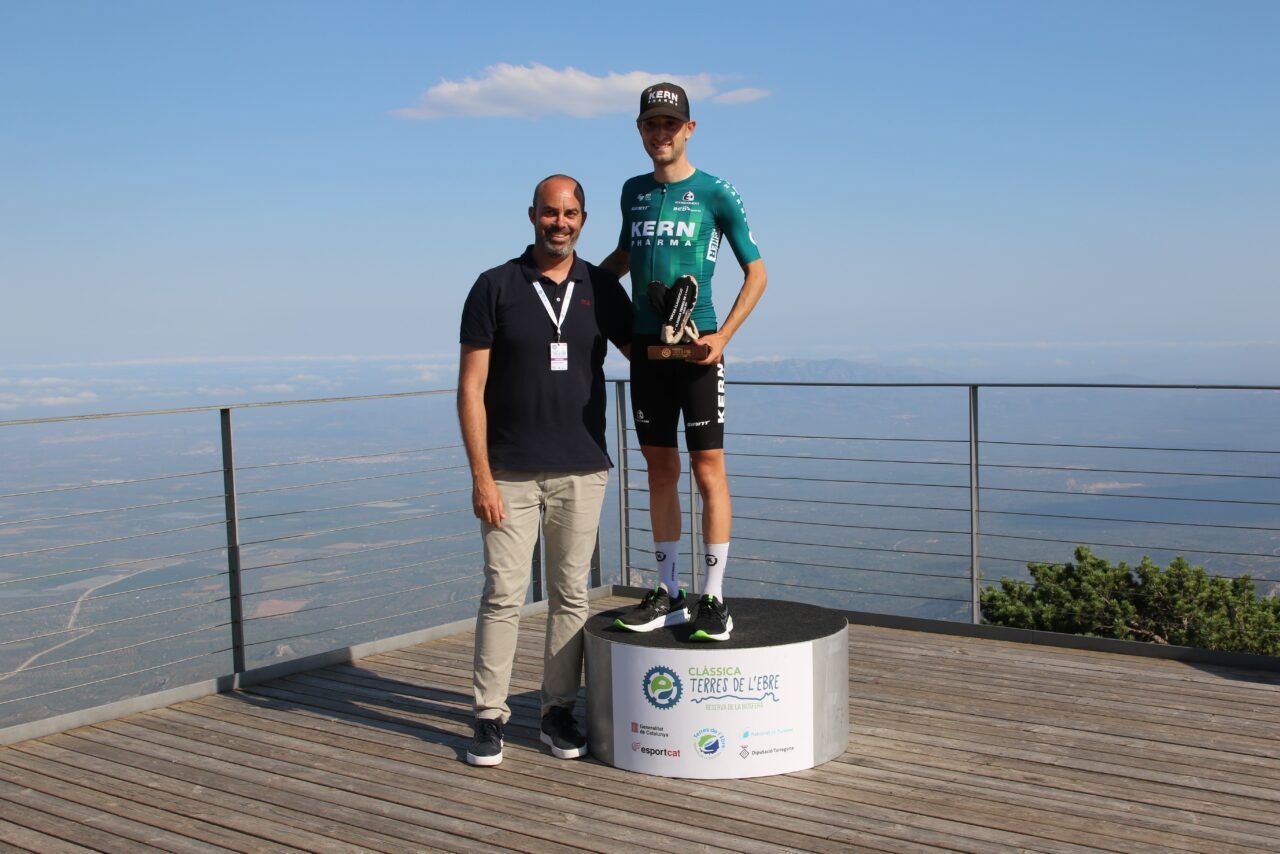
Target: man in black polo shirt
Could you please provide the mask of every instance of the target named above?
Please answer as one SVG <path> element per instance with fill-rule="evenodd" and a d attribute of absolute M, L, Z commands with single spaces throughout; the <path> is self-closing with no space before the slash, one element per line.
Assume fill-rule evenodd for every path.
<path fill-rule="evenodd" d="M 461 322 L 461 354 L 458 405 L 461 428 L 472 472 L 474 513 L 482 522 L 486 578 L 477 621 L 473 681 L 476 725 L 466 761 L 474 765 L 495 765 L 502 761 L 502 728 L 512 714 L 506 702 L 515 650 L 520 608 L 525 601 L 541 506 L 545 508 L 548 608 L 542 691 L 541 738 L 559 759 L 585 756 L 587 744 L 571 714 L 581 679 L 582 628 L 588 614 L 588 577 L 610 462 L 605 441 L 605 385 L 603 366 L 608 340 L 628 353 L 632 305 L 616 277 L 580 259 L 573 250 L 586 217 L 584 192 L 577 180 L 557 174 L 538 183 L 529 212 L 536 239 L 522 256 L 481 274 L 467 298 Z"/>

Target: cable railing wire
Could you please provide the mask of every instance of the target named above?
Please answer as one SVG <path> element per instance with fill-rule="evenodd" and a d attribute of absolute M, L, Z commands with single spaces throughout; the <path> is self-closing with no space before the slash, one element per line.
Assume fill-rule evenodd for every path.
<path fill-rule="evenodd" d="M 84 542 L 9 553 L 0 554 L 0 559 L 20 557 L 78 548 L 122 542 L 195 530 L 217 526 L 222 526 L 226 524 L 225 519 L 219 519 L 214 521 L 164 530 L 104 539 L 90 542 Z"/>
<path fill-rule="evenodd" d="M 0 706 L 37 699 L 56 694 L 88 687 L 124 678 L 167 668 L 216 655 L 222 655 L 233 651 L 231 647 L 219 649 L 149 667 L 110 676 L 86 682 L 20 697 L 0 700 Z"/>
<path fill-rule="evenodd" d="M 8 676 L 20 674 L 109 654 L 127 651 L 151 644 L 171 640 L 217 629 L 226 628 L 231 622 L 223 622 L 158 638 L 154 638 L 117 648 L 99 651 L 87 654 L 29 666 L 16 671 L 12 671 L 3 675 Z"/>
<path fill-rule="evenodd" d="M 125 480 L 113 480 L 96 483 L 66 486 L 41 490 L 12 493 L 0 495 L 0 500 L 21 497 L 25 497 L 118 486 L 211 475 L 218 474 L 223 474 L 223 468 L 204 471 L 184 473 Z"/>
<path fill-rule="evenodd" d="M 221 500 L 225 498 L 225 494 L 219 494 L 137 505 L 77 512 L 66 514 L 0 522 L 0 527 L 3 527 L 63 520 L 104 514 L 160 508 L 211 500 Z"/>
<path fill-rule="evenodd" d="M 484 594 L 476 594 L 475 596 L 450 601 L 423 608 L 356 622 L 334 626 L 312 632 L 305 633 L 267 640 L 246 642 L 244 646 L 249 647 L 282 642 L 331 633 L 335 631 L 418 614 L 448 606 L 478 600 Z"/>
<path fill-rule="evenodd" d="M 1274 559 L 1280 559 L 1280 554 L 1222 551 L 1179 546 L 1162 546 L 1084 541 L 1080 539 L 1061 539 L 1030 536 L 992 533 L 983 531 L 980 536 L 1002 539 L 1011 539 L 1073 545 L 1087 545 L 1098 547 L 1133 549 L 1148 551 L 1182 552 L 1233 557 L 1244 557 Z"/>
<path fill-rule="evenodd" d="M 316 586 L 321 586 L 389 574 L 442 562 L 446 560 L 463 557 L 470 557 L 481 553 L 478 549 L 467 552 L 451 554 L 413 563 L 401 565 L 390 568 L 351 574 L 339 577 L 288 585 L 245 593 L 244 598 Z"/>
<path fill-rule="evenodd" d="M 474 530 L 411 540 L 404 542 L 358 549 L 337 553 L 301 558 L 246 567 L 242 567 L 241 573 L 258 570 L 291 566 L 299 564 L 355 556 L 372 552 L 389 550 L 456 538 L 460 536 L 474 535 Z"/>
<path fill-rule="evenodd" d="M 267 494 L 326 486 L 340 485 L 359 482 L 363 482 L 447 471 L 454 471 L 469 468 L 465 463 L 458 465 L 359 477 L 261 489 L 237 491 L 239 497 Z"/>
<path fill-rule="evenodd" d="M 726 573 L 725 578 L 731 580 L 743 582 L 752 582 L 783 587 L 816 590 L 826 592 L 839 592 L 873 596 L 882 596 L 952 602 L 968 604 L 970 600 L 950 597 L 941 597 L 918 594 L 896 593 L 826 587 L 732 575 Z"/>
<path fill-rule="evenodd" d="M 1140 494 L 1104 492 L 1086 492 L 1066 490 L 1054 490 L 1027 488 L 999 487 L 982 485 L 982 492 L 1001 492 L 1035 494 L 1064 495 L 1104 498 L 1152 500 L 1163 501 L 1261 506 L 1280 506 L 1280 501 L 1233 499 L 1198 498 L 1175 496 L 1160 496 Z"/>
<path fill-rule="evenodd" d="M 142 558 L 114 563 L 102 564 L 89 567 L 70 570 L 66 570 L 34 576 L 18 577 L 0 580 L 0 586 L 11 584 L 45 579 L 106 569 L 112 569 L 156 561 L 168 560 L 212 553 L 227 550 L 225 545 L 218 546 L 161 556 Z M 134 574 L 139 574 L 169 567 L 157 567 L 152 569 L 140 570 Z"/>
<path fill-rule="evenodd" d="M 733 517 L 735 521 L 740 520 L 758 521 L 775 523 L 850 529 L 914 533 L 970 535 L 970 530 L 960 530 L 920 529 L 844 523 L 836 523 L 807 520 L 769 518 L 735 513 Z M 648 511 L 650 507 L 640 506 L 632 506 L 629 510 L 642 511 Z"/>
<path fill-rule="evenodd" d="M 469 506 L 463 508 L 398 518 L 316 531 L 303 532 L 259 540 L 241 542 L 241 548 L 335 533 L 379 527 L 394 524 L 457 514 L 463 512 L 468 512 L 473 509 Z"/>
<path fill-rule="evenodd" d="M 188 583 L 215 578 L 225 578 L 227 574 L 224 569 L 219 572 L 134 588 L 103 594 L 21 609 L 0 613 L 0 618 L 13 615 L 70 606 L 133 594 Z"/>
<path fill-rule="evenodd" d="M 367 454 L 349 455 L 269 463 L 245 465 L 236 464 L 237 471 L 245 471 L 277 468 L 333 462 L 369 459 L 385 457 L 402 456 L 418 453 L 426 453 L 441 450 L 457 449 L 464 446 L 459 443 L 448 445 L 408 449 L 402 450 Z"/>
<path fill-rule="evenodd" d="M 902 570 L 878 569 L 863 567 L 829 564 L 761 557 L 753 555 L 740 555 L 734 554 L 731 560 L 780 565 L 876 573 L 914 577 L 925 577 L 968 582 L 968 575 L 961 575 L 941 573 L 932 573 Z M 652 550 L 638 546 L 628 545 L 629 551 L 636 551 L 646 555 L 652 555 Z M 689 552 L 682 552 L 681 556 L 688 557 Z M 651 567 L 645 571 L 654 571 Z"/>
<path fill-rule="evenodd" d="M 427 497 L 435 497 L 471 491 L 469 487 L 456 489 L 414 494 L 408 496 L 384 497 L 368 501 L 332 506 L 245 516 L 239 518 L 240 523 L 271 518 L 277 518 L 298 515 L 364 507 L 388 503 L 409 501 Z"/>
<path fill-rule="evenodd" d="M 0 641 L 0 646 L 5 646 L 62 635 L 74 632 L 91 630 L 131 622 L 142 619 L 149 619 L 154 617 L 222 603 L 230 601 L 230 597 L 223 596 L 217 599 L 184 605 L 159 611 L 91 624 L 71 627 L 21 638 Z"/>
<path fill-rule="evenodd" d="M 743 457 L 784 459 L 796 461 L 828 461 L 874 463 L 900 464 L 905 465 L 936 465 L 955 466 L 968 468 L 969 462 L 908 460 L 879 458 L 861 458 L 807 455 L 770 454 L 753 452 L 735 452 L 724 452 L 725 457 Z"/>
<path fill-rule="evenodd" d="M 845 544 L 817 543 L 752 537 L 735 534 L 732 540 L 758 542 L 782 545 L 790 545 L 886 553 L 903 554 L 912 554 L 933 557 L 953 557 L 969 559 L 971 555 L 943 552 L 933 552 L 905 549 L 895 549 L 879 547 L 856 546 Z M 640 526 L 629 525 L 626 529 L 630 532 L 652 533 L 651 529 Z"/>
<path fill-rule="evenodd" d="M 778 480 L 831 483 L 873 485 L 899 486 L 962 489 L 969 490 L 969 484 L 945 484 L 910 482 L 898 482 L 871 480 L 805 477 L 785 475 L 768 475 L 739 473 L 735 472 L 730 477 L 735 480 L 740 478 L 753 479 Z M 648 468 L 628 467 L 629 472 L 647 472 Z"/>
<path fill-rule="evenodd" d="M 1115 445 L 1105 444 L 1056 443 L 980 439 L 979 445 L 994 445 L 1040 447 L 1092 449 L 1111 449 L 1122 450 L 1202 453 L 1264 454 L 1269 455 L 1280 454 L 1280 450 L 1238 449 L 1228 448 L 1197 448 L 1158 446 Z"/>
<path fill-rule="evenodd" d="M 338 607 L 346 607 L 351 605 L 415 592 L 462 580 L 472 579 L 483 577 L 483 573 L 473 571 L 465 575 L 398 590 L 348 600 L 341 602 L 296 609 L 285 613 L 271 614 L 244 618 L 243 622 L 251 622 L 270 619 L 278 619 L 292 617 L 300 614 L 330 609 Z"/>
<path fill-rule="evenodd" d="M 1160 475 L 1186 477 L 1280 480 L 1280 474 L 1249 474 L 1147 470 L 1066 466 L 1050 466 L 1026 464 L 980 463 L 980 468 L 1056 471 L 1082 473 Z"/>

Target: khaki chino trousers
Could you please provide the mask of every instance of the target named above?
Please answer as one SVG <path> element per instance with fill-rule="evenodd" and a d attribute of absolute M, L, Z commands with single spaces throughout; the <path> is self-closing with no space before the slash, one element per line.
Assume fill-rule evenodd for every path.
<path fill-rule="evenodd" d="M 582 629 L 588 615 L 588 578 L 609 471 L 587 473 L 494 471 L 494 476 L 507 513 L 500 529 L 482 522 L 485 564 L 485 584 L 477 619 L 473 681 L 475 714 L 479 718 L 495 718 L 507 723 L 511 714 L 507 701 L 520 615 L 530 582 L 532 557 L 537 536 L 540 511 L 545 505 L 543 524 L 546 558 L 547 622 L 541 704 L 542 714 L 554 706 L 572 707 L 576 700 L 581 680 L 583 649 Z"/>

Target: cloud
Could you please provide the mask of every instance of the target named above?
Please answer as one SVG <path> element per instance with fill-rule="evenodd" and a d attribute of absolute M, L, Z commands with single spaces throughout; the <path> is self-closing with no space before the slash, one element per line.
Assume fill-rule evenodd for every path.
<path fill-rule="evenodd" d="M 295 386 L 285 383 L 277 383 L 273 384 L 259 384 L 252 387 L 253 391 L 264 393 L 280 393 L 287 394 L 295 392 Z"/>
<path fill-rule="evenodd" d="M 747 103 L 763 99 L 771 94 L 769 90 L 757 88 L 743 88 L 729 91 L 714 96 L 710 99 L 716 103 L 732 105 Z"/>
<path fill-rule="evenodd" d="M 467 77 L 459 81 L 445 79 L 423 93 L 416 106 L 394 110 L 393 115 L 413 119 L 435 119 L 453 116 L 482 117 L 534 117 L 558 114 L 587 118 L 606 113 L 628 112 L 637 108 L 639 92 L 654 82 L 663 80 L 679 83 L 693 100 L 709 98 L 719 103 L 730 104 L 746 103 L 768 96 L 768 90 L 743 88 L 724 92 L 718 91 L 721 77 L 705 73 L 689 75 L 635 71 L 598 76 L 570 67 L 559 70 L 537 63 L 526 66 L 501 63 L 485 68 L 479 77 Z"/>

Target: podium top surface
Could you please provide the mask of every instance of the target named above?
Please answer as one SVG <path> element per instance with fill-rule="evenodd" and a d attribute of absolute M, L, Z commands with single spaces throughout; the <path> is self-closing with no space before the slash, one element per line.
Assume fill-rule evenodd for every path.
<path fill-rule="evenodd" d="M 723 642 L 693 641 L 689 639 L 693 629 L 688 624 L 658 629 L 643 634 L 616 628 L 613 621 L 631 606 L 599 613 L 589 618 L 585 628 L 588 634 L 610 642 L 657 649 L 686 649 L 729 650 L 779 646 L 810 641 L 836 634 L 847 625 L 847 619 L 839 612 L 813 605 L 786 601 L 729 597 L 725 600 L 733 621 L 732 638 Z"/>

